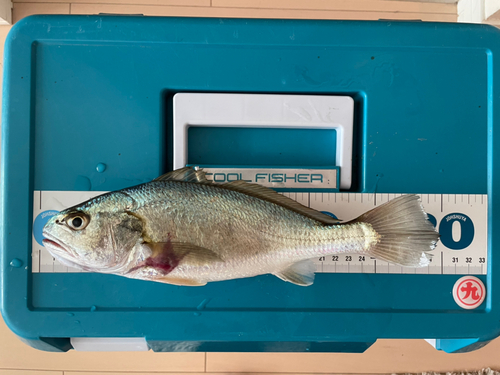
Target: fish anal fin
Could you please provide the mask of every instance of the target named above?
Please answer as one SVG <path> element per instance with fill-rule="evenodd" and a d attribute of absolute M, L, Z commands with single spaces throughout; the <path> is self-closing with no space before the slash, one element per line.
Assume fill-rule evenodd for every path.
<path fill-rule="evenodd" d="M 245 182 L 247 181 L 239 180 L 220 185 L 224 188 L 235 191 L 267 201 L 284 207 L 305 216 L 320 222 L 326 225 L 332 225 L 341 221 L 321 212 L 305 206 L 269 188 L 256 184 Z"/>
<path fill-rule="evenodd" d="M 316 267 L 312 260 L 305 260 L 293 264 L 287 268 L 281 271 L 273 274 L 283 280 L 301 286 L 308 286 L 313 284 L 315 275 L 315 271 Z"/>

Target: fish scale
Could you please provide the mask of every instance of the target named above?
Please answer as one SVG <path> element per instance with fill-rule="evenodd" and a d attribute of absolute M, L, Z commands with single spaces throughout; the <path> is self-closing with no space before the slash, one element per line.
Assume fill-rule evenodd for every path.
<path fill-rule="evenodd" d="M 288 247 L 293 249 L 296 244 L 324 246 L 324 252 L 332 248 L 327 246 L 334 241 L 338 243 L 336 251 L 347 251 L 361 247 L 360 238 L 364 238 L 364 233 L 360 233 L 358 225 L 326 228 L 319 223 L 287 210 L 280 206 L 220 188 L 209 190 L 203 185 L 197 185 L 175 182 L 159 183 L 159 189 L 168 189 L 171 195 L 170 199 L 176 202 L 176 206 L 168 205 L 164 200 L 158 200 L 139 191 L 132 190 L 126 192 L 140 204 L 135 212 L 145 217 L 148 222 L 159 223 L 174 212 L 180 212 L 179 207 L 190 205 L 192 209 L 189 214 L 183 211 L 189 218 L 184 230 L 177 225 L 177 231 L 167 226 L 157 225 L 163 229 L 154 235 L 159 242 L 166 241 L 170 235 L 184 242 L 193 241 L 202 246 L 206 246 L 208 242 L 222 251 L 227 244 L 229 251 L 234 252 L 234 245 L 226 241 L 221 242 L 213 239 L 213 233 L 220 233 L 230 222 L 235 226 L 234 231 L 242 230 L 244 226 L 254 226 L 253 235 L 242 238 L 252 244 L 252 239 L 261 235 L 269 241 L 274 241 L 279 248 Z M 196 204 L 206 207 L 206 198 L 210 199 L 217 198 L 225 201 L 225 205 L 214 206 L 201 217 L 196 217 L 202 213 L 202 209 L 198 209 Z M 200 199 L 195 201 L 179 199 L 184 193 L 184 187 L 197 193 L 204 192 L 206 196 L 200 194 Z M 235 254 L 244 258 L 245 252 L 240 250 Z M 206 221 L 207 215 L 212 219 L 209 227 Z M 315 256 L 319 250 L 311 251 L 311 256 Z M 185 216 L 179 220 L 171 219 L 177 222 L 185 221 Z M 233 230 L 227 230 L 225 234 L 230 236 Z M 332 234 L 332 229 L 342 233 Z M 197 237 L 193 235 L 192 230 L 197 231 Z M 150 203 L 142 205 L 141 200 Z M 237 228 L 238 222 L 243 227 Z M 250 220 L 244 221 L 246 215 Z M 153 204 L 156 209 L 150 209 Z M 149 186 L 146 192 L 150 193 Z"/>
<path fill-rule="evenodd" d="M 53 255 L 88 270 L 180 285 L 203 285 L 208 282 L 255 276 L 270 273 L 298 285 L 309 285 L 313 282 L 315 266 L 312 260 L 320 256 L 352 252 L 365 253 L 398 264 L 410 266 L 425 266 L 430 258 L 425 252 L 433 249 L 438 237 L 416 196 L 411 195 L 400 197 L 385 205 L 368 212 L 351 222 L 338 224 L 329 216 L 301 205 L 267 188 L 242 181 L 237 181 L 221 185 L 208 182 L 203 171 L 188 167 L 168 173 L 149 183 L 107 194 L 70 208 L 51 218 L 44 228 L 44 244 Z"/>

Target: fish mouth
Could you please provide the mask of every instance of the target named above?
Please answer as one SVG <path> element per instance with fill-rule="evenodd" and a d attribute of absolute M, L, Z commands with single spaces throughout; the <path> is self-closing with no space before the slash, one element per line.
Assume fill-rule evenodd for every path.
<path fill-rule="evenodd" d="M 55 258 L 61 263 L 66 266 L 80 269 L 89 272 L 93 272 L 92 268 L 85 266 L 78 262 L 78 256 L 71 248 L 67 247 L 60 241 L 51 236 L 46 233 L 42 233 L 45 238 L 42 241 L 42 243 L 50 254 Z"/>
<path fill-rule="evenodd" d="M 66 246 L 61 242 L 47 234 L 48 233 L 43 233 L 44 238 L 45 237 L 42 241 L 42 243 L 47 250 L 52 253 L 52 252 L 59 256 L 66 258 L 76 258 L 75 254 L 70 248 Z"/>
<path fill-rule="evenodd" d="M 54 248 L 62 252 L 67 252 L 67 251 L 62 245 L 55 241 L 50 239 L 43 239 L 42 242 L 45 247 L 49 247 Z"/>
<path fill-rule="evenodd" d="M 90 271 L 89 269 L 76 262 L 76 257 L 72 253 L 72 251 L 65 247 L 60 243 L 55 240 L 46 238 L 42 240 L 44 246 L 49 252 L 53 256 L 61 263 L 66 266 L 85 270 Z"/>

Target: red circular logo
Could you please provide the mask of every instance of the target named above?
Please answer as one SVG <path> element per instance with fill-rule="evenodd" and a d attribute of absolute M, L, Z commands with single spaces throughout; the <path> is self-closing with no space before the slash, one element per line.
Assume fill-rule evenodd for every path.
<path fill-rule="evenodd" d="M 486 290 L 484 285 L 481 280 L 473 276 L 465 276 L 456 281 L 453 290 L 453 296 L 456 303 L 461 307 L 465 309 L 474 309 L 481 305 L 485 298 Z"/>

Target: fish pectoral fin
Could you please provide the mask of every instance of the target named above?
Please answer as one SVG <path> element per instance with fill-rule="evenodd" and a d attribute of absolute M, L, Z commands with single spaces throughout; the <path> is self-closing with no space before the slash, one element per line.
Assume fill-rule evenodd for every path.
<path fill-rule="evenodd" d="M 170 265 L 170 263 L 180 264 L 199 265 L 208 264 L 214 262 L 220 262 L 223 260 L 215 252 L 207 248 L 201 247 L 194 244 L 174 241 L 169 241 L 167 242 L 156 242 L 146 243 L 145 245 L 149 247 L 152 251 L 151 259 L 155 261 L 154 262 L 167 260 Z"/>
<path fill-rule="evenodd" d="M 154 281 L 173 285 L 182 286 L 203 286 L 207 284 L 207 282 L 198 281 L 198 280 L 180 278 L 168 277 L 168 275 L 163 277 L 155 278 Z"/>
<path fill-rule="evenodd" d="M 308 286 L 313 284 L 315 275 L 315 271 L 316 267 L 312 260 L 305 260 L 293 264 L 284 270 L 280 272 L 273 274 L 283 280 L 289 282 L 302 286 Z"/>
<path fill-rule="evenodd" d="M 174 181 L 197 182 L 208 182 L 205 176 L 205 172 L 202 169 L 196 170 L 191 167 L 185 167 L 167 173 L 154 179 L 153 181 Z"/>
<path fill-rule="evenodd" d="M 204 264 L 215 262 L 220 262 L 223 260 L 215 252 L 207 248 L 201 247 L 193 244 L 180 242 L 172 242 L 173 249 L 174 253 L 180 255 L 181 263 L 193 265 Z"/>

